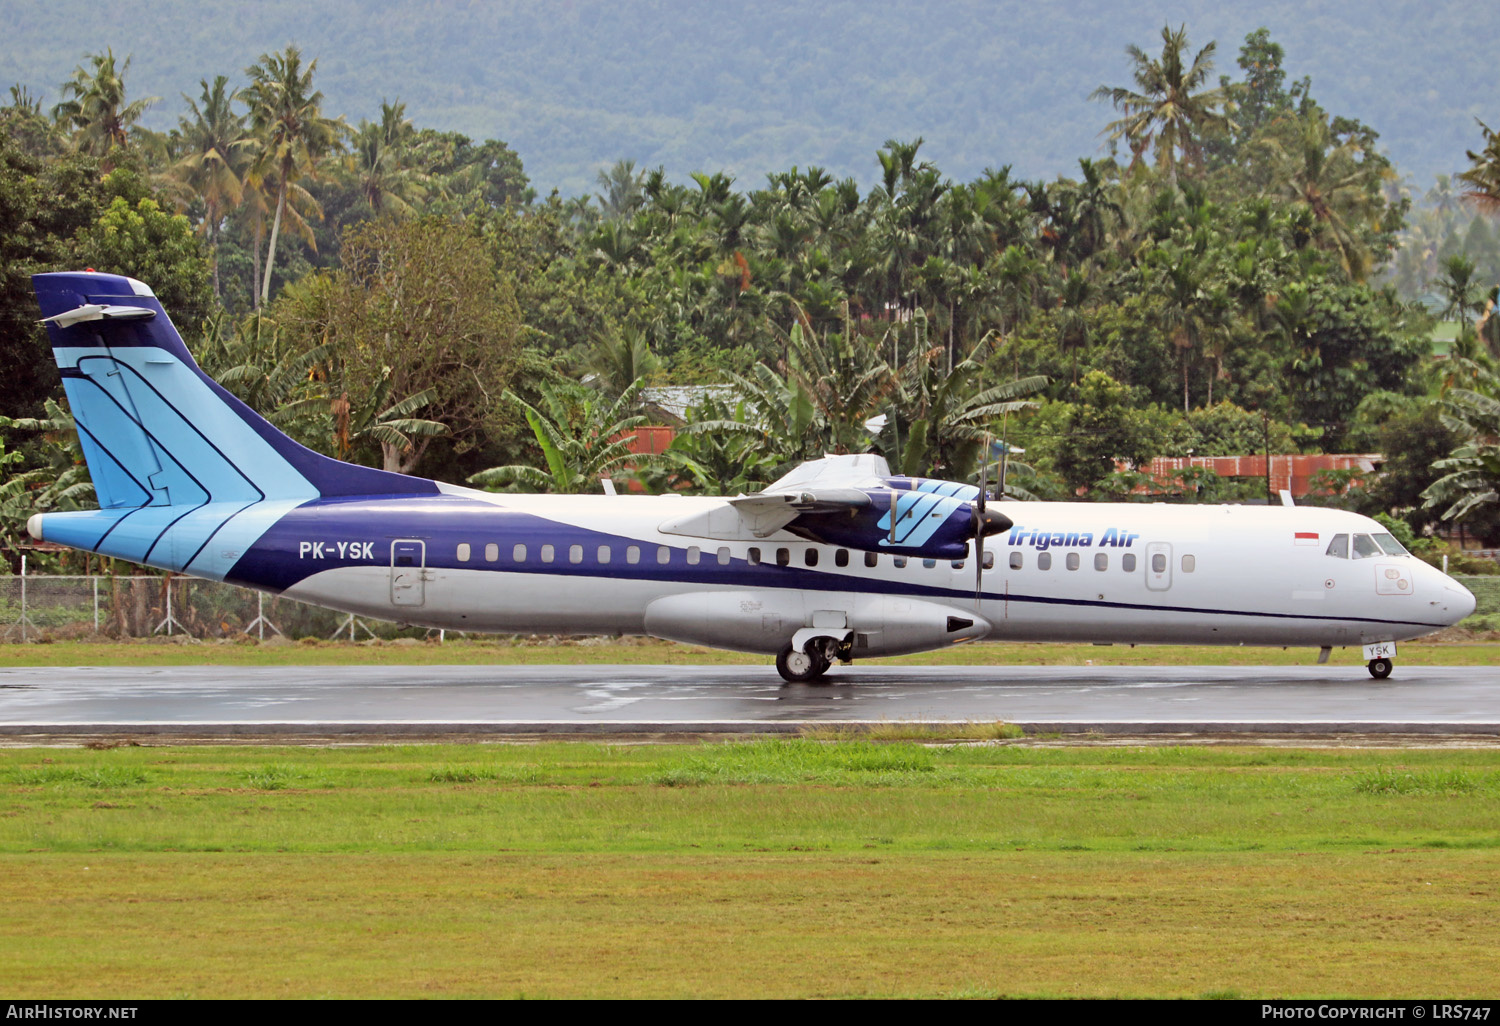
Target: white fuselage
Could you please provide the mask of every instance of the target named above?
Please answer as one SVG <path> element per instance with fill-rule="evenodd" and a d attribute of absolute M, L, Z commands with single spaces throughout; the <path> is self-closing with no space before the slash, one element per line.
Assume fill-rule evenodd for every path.
<path fill-rule="evenodd" d="M 317 571 L 285 591 L 291 597 L 374 617 L 466 631 L 648 634 L 746 651 L 775 652 L 799 629 L 853 630 L 855 656 L 917 651 L 982 637 L 998 640 L 1337 646 L 1409 639 L 1440 629 L 1473 610 L 1473 596 L 1446 576 L 1408 554 L 1349 558 L 1327 553 L 1332 537 L 1383 531 L 1371 520 L 1351 513 L 1316 508 L 1059 503 L 1005 503 L 1015 527 L 984 542 L 993 565 L 982 572 L 977 606 L 974 556 L 958 561 L 876 555 L 807 541 L 780 530 L 763 539 L 728 528 L 712 539 L 662 531 L 690 514 L 723 507 L 724 499 L 671 496 L 594 497 L 490 494 L 445 486 L 444 492 L 484 501 L 488 510 L 423 526 L 409 518 L 394 535 L 370 523 L 368 564 Z M 407 554 L 405 566 L 395 566 L 397 548 Z"/>

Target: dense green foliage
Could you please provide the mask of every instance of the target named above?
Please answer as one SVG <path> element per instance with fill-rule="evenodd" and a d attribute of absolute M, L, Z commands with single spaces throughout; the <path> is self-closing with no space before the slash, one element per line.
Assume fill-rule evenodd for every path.
<path fill-rule="evenodd" d="M 22 88 L 0 112 L 0 252 L 6 256 L 0 347 L 23 371 L 6 380 L 2 415 L 26 415 L 9 446 L 38 488 L 59 497 L 61 410 L 35 420 L 59 394 L 30 315 L 25 273 L 84 263 L 152 283 L 208 371 L 304 443 L 343 458 L 497 487 L 597 490 L 600 475 L 620 472 L 625 441 L 663 386 L 687 387 L 687 425 L 663 459 L 631 461 L 650 489 L 754 490 L 796 462 L 828 452 L 880 451 L 905 473 L 977 480 L 1000 435 L 1030 452 L 1006 483 L 1018 497 L 1134 498 L 1162 488 L 1197 502 L 1259 495 L 1196 470 L 1159 483 L 1137 472 L 1152 457 L 1399 446 L 1391 472 L 1372 488 L 1328 487 L 1326 496 L 1430 527 L 1454 501 L 1431 464 L 1461 442 L 1485 452 L 1487 421 L 1439 422 L 1426 413 L 1431 397 L 1489 372 L 1493 342 L 1477 266 L 1455 250 L 1430 284 L 1460 326 L 1467 379 L 1443 372 L 1429 359 L 1432 315 L 1375 280 L 1423 273 L 1397 260 L 1410 207 L 1374 128 L 1322 106 L 1308 78 L 1289 82 L 1285 51 L 1264 28 L 1247 35 L 1228 75 L 1218 46 L 1166 25 L 1152 46 L 1131 45 L 1121 85 L 1100 84 L 1090 109 L 1119 152 L 1046 181 L 994 165 L 966 181 L 947 176 L 922 138 L 888 139 L 875 152 L 873 185 L 805 163 L 769 173 L 758 189 L 724 171 L 694 171 L 688 183 L 624 159 L 597 175 L 595 196 L 538 199 L 508 144 L 416 127 L 401 99 L 382 100 L 378 119 L 349 124 L 321 91 L 325 65 L 290 46 L 264 53 L 241 73 L 204 78 L 171 132 L 143 128 L 129 60 L 107 49 L 80 64 L 51 112 Z M 1446 511 L 1486 533 L 1500 524 L 1483 489 Z M 1494 144 L 1486 129 L 1463 186 L 1485 203 Z"/>

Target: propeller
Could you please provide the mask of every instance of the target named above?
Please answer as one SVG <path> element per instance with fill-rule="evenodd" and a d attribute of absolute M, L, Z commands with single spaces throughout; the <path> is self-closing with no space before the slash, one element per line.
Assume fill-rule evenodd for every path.
<path fill-rule="evenodd" d="M 985 539 L 988 535 L 1001 533 L 1013 526 L 1013 521 L 1002 512 L 987 510 L 987 475 L 990 444 L 987 436 L 982 461 L 979 495 L 971 507 L 971 513 L 975 542 L 975 609 L 979 609 L 982 590 L 982 577 L 985 559 Z"/>

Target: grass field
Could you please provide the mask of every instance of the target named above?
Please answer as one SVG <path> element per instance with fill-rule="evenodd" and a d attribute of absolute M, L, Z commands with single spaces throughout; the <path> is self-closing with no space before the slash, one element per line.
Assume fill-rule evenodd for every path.
<path fill-rule="evenodd" d="M 310 640 L 278 643 L 177 641 L 165 638 L 124 642 L 64 642 L 0 645 L 0 666 L 180 666 L 203 665 L 254 666 L 355 665 L 553 665 L 561 664 L 770 665 L 770 658 L 643 638 L 601 638 L 520 640 L 450 638 L 444 642 L 393 641 L 342 642 Z M 1061 666 L 1206 665 L 1314 665 L 1317 649 L 1195 646 L 1100 646 L 1077 644 L 977 643 L 909 656 L 860 661 L 858 665 L 1057 665 Z M 1450 642 L 1424 640 L 1401 643 L 1398 665 L 1490 666 L 1500 664 L 1500 641 Z M 1329 662 L 1337 666 L 1363 666 L 1360 648 L 1335 649 Z"/>
<path fill-rule="evenodd" d="M 0 975 L 12 995 L 60 997 L 417 996 L 1449 996 L 1494 994 L 1499 986 L 1500 749 L 1047 748 L 1018 743 L 932 745 L 795 739 L 679 745 L 534 744 L 317 748 L 212 747 L 0 749 Z"/>

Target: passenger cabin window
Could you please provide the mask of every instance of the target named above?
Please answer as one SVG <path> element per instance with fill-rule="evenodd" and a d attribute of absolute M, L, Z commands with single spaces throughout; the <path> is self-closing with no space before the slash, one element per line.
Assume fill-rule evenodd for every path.
<path fill-rule="evenodd" d="M 1166 572 L 1167 566 L 1167 558 L 1165 554 L 1161 553 L 1154 553 L 1151 558 L 1151 568 L 1154 573 L 1162 573 Z"/>
<path fill-rule="evenodd" d="M 513 561 L 519 563 L 525 563 L 527 556 L 527 546 L 524 544 L 515 544 L 513 547 Z"/>
<path fill-rule="evenodd" d="M 1135 571 L 1136 567 L 1136 556 L 1132 552 L 1122 555 L 1121 564 L 1123 572 L 1131 573 Z"/>
<path fill-rule="evenodd" d="M 720 565 L 728 565 L 731 560 L 731 549 L 727 546 L 722 546 L 717 551 L 717 560 Z"/>
<path fill-rule="evenodd" d="M 1045 571 L 1050 570 L 1052 560 L 1050 552 L 1042 552 L 1037 554 L 1037 569 Z"/>
<path fill-rule="evenodd" d="M 671 548 L 667 546 L 658 546 L 657 559 L 658 564 L 664 565 L 669 563 L 671 555 Z"/>
<path fill-rule="evenodd" d="M 699 547 L 695 546 L 690 546 L 687 551 L 687 563 L 690 565 L 698 565 L 701 557 L 701 551 Z"/>
<path fill-rule="evenodd" d="M 583 556 L 583 547 L 580 543 L 569 546 L 569 562 L 573 564 L 578 564 L 582 562 Z"/>
<path fill-rule="evenodd" d="M 964 568 L 966 561 L 962 560 L 956 560 L 951 562 L 952 569 L 961 570 Z"/>
<path fill-rule="evenodd" d="M 897 556 L 893 557 L 893 566 L 898 569 L 906 567 L 909 558 L 904 556 Z"/>
<path fill-rule="evenodd" d="M 781 567 L 789 566 L 790 562 L 790 552 L 789 548 L 782 547 L 777 549 L 776 554 L 776 564 Z"/>
<path fill-rule="evenodd" d="M 760 564 L 761 560 L 761 550 L 757 547 L 749 547 L 747 554 L 747 563 L 752 566 Z"/>
<path fill-rule="evenodd" d="M 1066 568 L 1070 571 L 1077 571 L 1080 567 L 1080 555 L 1076 552 L 1068 552 L 1065 561 Z"/>
<path fill-rule="evenodd" d="M 811 547 L 805 550 L 804 557 L 805 565 L 809 567 L 813 567 L 817 566 L 819 558 L 818 550 Z"/>
<path fill-rule="evenodd" d="M 540 558 L 543 563 L 549 563 L 553 562 L 555 552 L 553 544 L 543 544 L 540 550 Z"/>
<path fill-rule="evenodd" d="M 496 562 L 499 558 L 499 546 L 495 543 L 490 543 L 485 546 L 484 555 L 485 560 L 489 562 Z"/>
<path fill-rule="evenodd" d="M 933 559 L 923 559 L 922 564 L 924 568 L 929 569 L 935 568 L 937 560 Z"/>
<path fill-rule="evenodd" d="M 471 547 L 469 543 L 460 543 L 457 547 L 456 557 L 458 562 L 468 562 L 471 554 Z"/>
<path fill-rule="evenodd" d="M 1190 554 L 1184 554 L 1181 559 L 1181 569 L 1183 573 L 1191 573 L 1195 571 L 1195 556 Z"/>
<path fill-rule="evenodd" d="M 1108 554 L 1100 552 L 1095 554 L 1094 559 L 1094 569 L 1097 571 L 1107 571 L 1108 567 Z"/>
<path fill-rule="evenodd" d="M 1326 555 L 1337 558 L 1346 559 L 1349 553 L 1349 536 L 1345 534 L 1338 534 L 1333 536 L 1326 550 Z"/>
<path fill-rule="evenodd" d="M 849 564 L 849 553 L 847 549 L 836 549 L 835 556 L 835 565 L 838 567 L 847 567 Z"/>
<path fill-rule="evenodd" d="M 612 555 L 610 546 L 606 545 L 600 545 L 597 550 L 597 561 L 601 564 L 607 564 L 611 562 Z"/>
<path fill-rule="evenodd" d="M 1382 554 L 1381 549 L 1369 534 L 1354 534 L 1353 539 L 1353 558 L 1358 559 L 1378 556 Z"/>
<path fill-rule="evenodd" d="M 626 552 L 626 560 L 628 564 L 634 565 L 639 563 L 640 557 L 640 550 L 638 546 L 632 545 L 627 547 Z"/>
<path fill-rule="evenodd" d="M 868 568 L 874 568 L 878 566 L 879 555 L 875 552 L 866 551 L 864 555 L 864 565 Z"/>
<path fill-rule="evenodd" d="M 992 551 L 987 551 L 984 558 L 983 567 L 985 571 L 993 570 L 995 566 L 995 553 Z"/>
<path fill-rule="evenodd" d="M 1023 569 L 1024 561 L 1024 556 L 1022 552 L 1018 551 L 1011 551 L 1009 558 L 1009 565 L 1010 569 L 1015 570 Z"/>

